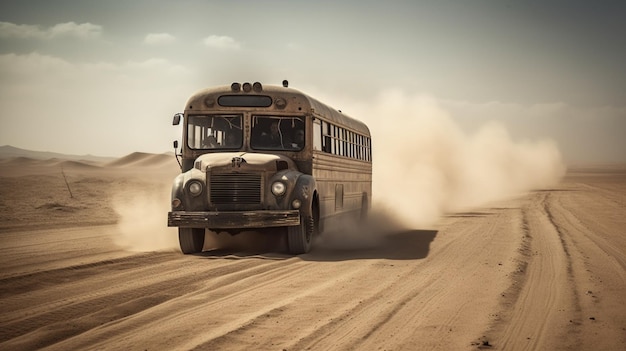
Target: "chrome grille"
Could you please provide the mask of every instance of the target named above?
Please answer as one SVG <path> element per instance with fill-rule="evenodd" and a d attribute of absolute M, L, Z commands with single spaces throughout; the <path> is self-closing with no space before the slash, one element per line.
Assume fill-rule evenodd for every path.
<path fill-rule="evenodd" d="M 227 174 L 214 174 L 210 176 L 210 201 L 214 204 L 259 204 L 261 201 L 261 175 L 248 173 L 229 173 Z"/>

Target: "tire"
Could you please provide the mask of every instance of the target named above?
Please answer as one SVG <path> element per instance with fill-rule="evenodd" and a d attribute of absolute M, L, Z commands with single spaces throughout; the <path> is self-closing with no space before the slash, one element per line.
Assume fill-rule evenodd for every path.
<path fill-rule="evenodd" d="M 205 228 L 179 228 L 179 242 L 181 250 L 183 254 L 192 254 L 202 252 L 205 236 Z"/>
<path fill-rule="evenodd" d="M 287 240 L 289 253 L 295 255 L 308 253 L 311 249 L 315 231 L 315 220 L 310 216 L 305 217 L 301 215 L 300 221 L 300 225 L 288 227 L 288 235 Z"/>

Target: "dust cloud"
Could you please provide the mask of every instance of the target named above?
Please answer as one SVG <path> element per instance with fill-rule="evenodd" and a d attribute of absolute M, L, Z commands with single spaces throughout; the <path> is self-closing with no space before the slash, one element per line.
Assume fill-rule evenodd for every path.
<path fill-rule="evenodd" d="M 358 216 L 350 217 L 342 217 L 340 221 L 336 221 L 325 224 L 324 232 L 316 240 L 315 246 L 323 249 L 352 251 L 350 250 L 362 250 L 382 247 L 388 237 L 406 230 L 407 225 L 402 223 L 401 219 L 396 216 L 392 210 L 384 206 L 380 205 L 370 211 L 367 218 L 363 219 Z"/>
<path fill-rule="evenodd" d="M 530 140 L 514 141 L 502 124 L 495 121 L 483 125 L 473 134 L 462 130 L 434 98 L 422 95 L 408 95 L 399 91 L 389 91 L 380 95 L 378 99 L 364 109 L 359 115 L 370 126 L 373 142 L 373 190 L 374 212 L 393 214 L 402 224 L 411 228 L 423 228 L 431 225 L 446 213 L 462 211 L 529 191 L 556 185 L 565 173 L 565 166 L 556 144 L 550 140 Z"/>
<path fill-rule="evenodd" d="M 134 191 L 130 193 L 120 193 L 113 197 L 113 208 L 119 218 L 117 224 L 118 229 L 117 235 L 112 238 L 117 245 L 129 251 L 139 252 L 162 251 L 173 251 L 178 250 L 178 236 L 176 228 L 167 228 L 167 213 L 170 209 L 169 204 L 171 184 L 153 185 L 154 189 L 143 189 Z"/>
<path fill-rule="evenodd" d="M 556 143 L 550 140 L 513 140 L 504 126 L 496 121 L 481 125 L 472 132 L 464 131 L 442 107 L 435 98 L 423 95 L 409 95 L 400 91 L 387 91 L 370 103 L 350 104 L 353 108 L 350 114 L 366 122 L 372 132 L 374 164 L 373 177 L 373 207 L 367 221 L 353 220 L 329 225 L 320 246 L 338 249 L 354 249 L 374 247 L 387 236 L 406 229 L 429 229 L 446 213 L 459 212 L 534 190 L 547 188 L 558 184 L 565 171 L 565 166 Z M 131 251 L 178 250 L 176 228 L 166 228 L 165 215 L 169 209 L 170 182 L 158 187 L 116 197 L 114 208 L 119 215 L 117 244 Z M 243 233 L 235 239 L 223 234 L 208 233 L 205 248 L 239 246 L 243 243 L 258 242 L 258 234 Z M 264 234 L 261 241 L 269 240 Z"/>

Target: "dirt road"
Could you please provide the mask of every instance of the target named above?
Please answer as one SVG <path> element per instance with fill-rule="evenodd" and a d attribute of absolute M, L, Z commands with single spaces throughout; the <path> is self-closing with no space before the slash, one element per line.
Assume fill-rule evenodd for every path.
<path fill-rule="evenodd" d="M 265 251 L 216 250 L 189 257 L 174 251 L 135 253 L 123 251 L 112 240 L 118 225 L 75 226 L 47 229 L 19 228 L 0 231 L 0 350 L 82 350 L 91 349 L 146 350 L 196 349 L 209 350 L 458 350 L 488 349 L 511 350 L 626 350 L 626 308 L 623 303 L 626 284 L 626 173 L 621 169 L 571 171 L 559 187 L 504 201 L 471 212 L 449 215 L 432 228 L 379 233 L 358 245 L 339 245 L 333 237 L 327 238 L 310 254 L 293 257 Z"/>

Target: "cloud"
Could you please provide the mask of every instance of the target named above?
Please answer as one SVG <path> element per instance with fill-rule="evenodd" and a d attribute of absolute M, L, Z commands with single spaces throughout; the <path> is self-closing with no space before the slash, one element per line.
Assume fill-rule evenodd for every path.
<path fill-rule="evenodd" d="M 203 39 L 203 44 L 209 47 L 218 49 L 223 50 L 237 50 L 241 48 L 241 44 L 231 37 L 225 36 L 212 35 Z"/>
<path fill-rule="evenodd" d="M 48 30 L 51 36 L 51 37 L 68 36 L 72 36 L 80 38 L 86 38 L 97 37 L 101 34 L 102 30 L 101 26 L 88 23 L 77 24 L 74 22 L 69 22 L 65 23 L 57 24 Z"/>
<path fill-rule="evenodd" d="M 89 23 L 76 24 L 75 22 L 60 23 L 46 29 L 42 29 L 37 25 L 16 24 L 8 22 L 0 22 L 0 37 L 7 38 L 14 38 L 27 39 L 31 38 L 40 39 L 51 39 L 61 37 L 74 37 L 83 39 L 97 37 L 101 35 L 102 31 L 102 26 Z"/>
<path fill-rule="evenodd" d="M 173 78 L 185 76 L 189 71 L 184 67 L 161 58 L 152 58 L 140 61 L 129 61 L 119 64 L 108 62 L 80 63 L 74 63 L 58 57 L 33 52 L 23 55 L 12 53 L 0 55 L 0 74 L 4 79 L 0 84 L 0 88 L 9 91 L 16 87 L 23 87 L 27 89 L 32 89 L 42 86 L 61 85 L 66 89 L 79 88 L 85 84 L 92 85 L 101 85 L 113 82 L 144 82 L 167 78 Z M 161 75 L 155 76 L 154 72 L 159 72 Z"/>
<path fill-rule="evenodd" d="M 0 55 L 0 112 L 0 143 L 39 150 L 53 150 L 69 153 L 78 151 L 98 155 L 121 156 L 133 150 L 155 152 L 168 151 L 172 141 L 180 136 L 171 125 L 171 114 L 180 111 L 181 106 L 195 88 L 188 83 L 193 77 L 188 69 L 164 59 L 158 58 L 120 63 L 106 62 L 76 63 L 57 57 L 34 52 L 26 55 L 10 54 Z M 15 116 L 29 116 L 26 120 Z"/>
<path fill-rule="evenodd" d="M 151 33 L 146 35 L 147 36 L 143 39 L 145 44 L 154 45 L 165 44 L 169 44 L 175 41 L 176 39 L 174 36 L 168 33 Z"/>
<path fill-rule="evenodd" d="M 44 38 L 44 32 L 40 30 L 38 26 L 30 25 L 18 25 L 13 23 L 7 22 L 0 22 L 0 37 L 5 38 L 9 38 L 13 37 L 20 38 Z"/>

